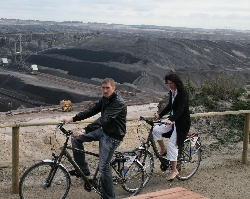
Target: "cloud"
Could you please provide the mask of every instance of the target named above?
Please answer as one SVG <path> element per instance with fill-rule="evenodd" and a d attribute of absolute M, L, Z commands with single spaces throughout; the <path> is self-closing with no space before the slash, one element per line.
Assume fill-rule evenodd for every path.
<path fill-rule="evenodd" d="M 0 18 L 34 19 L 36 20 L 55 21 L 75 21 L 109 23 L 128 24 L 145 24 L 169 26 L 184 27 L 209 28 L 223 28 L 226 24 L 233 29 L 246 29 L 250 30 L 250 5 L 249 0 L 239 0 L 235 1 L 231 0 L 212 0 L 208 1 L 192 0 L 187 1 L 183 0 L 131 0 L 76 0 L 67 1 L 65 0 L 42 0 L 33 1 L 29 0 L 23 0 L 22 2 L 15 0 L 2 0 L 0 10 Z"/>

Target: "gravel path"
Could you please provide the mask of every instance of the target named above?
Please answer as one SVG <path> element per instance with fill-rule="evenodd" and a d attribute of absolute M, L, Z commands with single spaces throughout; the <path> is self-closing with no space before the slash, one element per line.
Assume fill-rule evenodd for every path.
<path fill-rule="evenodd" d="M 241 161 L 242 149 L 241 151 L 242 143 L 237 143 L 232 151 L 232 147 L 227 147 L 222 150 L 211 151 L 209 156 L 205 157 L 202 161 L 201 165 L 198 171 L 190 180 L 186 181 L 180 181 L 176 179 L 171 183 L 170 183 L 165 180 L 167 173 L 163 173 L 156 167 L 153 175 L 146 187 L 142 190 L 140 194 L 176 187 L 182 187 L 195 192 L 212 199 L 249 199 L 250 193 L 249 185 L 250 177 L 250 169 L 249 165 L 243 165 Z M 83 183 L 78 179 L 73 178 L 72 181 L 73 182 L 71 187 L 70 192 L 67 198 L 69 199 L 82 198 L 86 197 L 90 199 L 99 198 L 98 195 L 93 192 L 86 192 L 83 188 Z M 0 193 L 1 198 L 17 199 L 19 195 L 11 194 L 10 186 L 1 186 Z M 131 196 L 124 191 L 121 187 L 117 186 L 116 191 L 117 199 L 125 198 Z M 159 160 L 155 160 L 156 162 Z M 42 196 L 39 198 L 43 198 Z"/>

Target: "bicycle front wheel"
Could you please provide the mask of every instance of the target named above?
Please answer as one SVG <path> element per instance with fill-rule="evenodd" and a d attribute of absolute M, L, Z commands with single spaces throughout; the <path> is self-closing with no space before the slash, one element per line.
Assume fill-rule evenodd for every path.
<path fill-rule="evenodd" d="M 67 195 L 70 188 L 71 180 L 69 175 L 66 169 L 60 165 L 56 166 L 53 162 L 40 162 L 30 167 L 21 177 L 19 184 L 19 195 L 21 199 L 33 199 L 37 198 L 56 199 L 64 199 Z"/>
<path fill-rule="evenodd" d="M 161 155 L 160 152 L 159 144 L 158 146 L 156 143 L 156 142 L 153 137 L 152 131 L 151 130 L 149 137 L 150 135 L 149 140 L 151 144 L 156 157 L 159 159 L 165 159 L 166 157 Z"/>
<path fill-rule="evenodd" d="M 200 139 L 198 139 L 193 149 L 191 150 L 190 144 L 191 146 L 191 142 L 190 140 L 186 140 L 184 143 L 184 147 L 180 150 L 178 159 L 177 168 L 179 172 L 179 174 L 175 177 L 178 179 L 183 181 L 186 180 L 190 179 L 197 171 L 200 165 L 201 159 L 201 146 Z"/>
<path fill-rule="evenodd" d="M 143 166 L 138 163 L 139 162 L 134 161 L 125 175 L 125 180 L 123 184 L 122 185 L 123 189 L 128 192 L 133 194 L 134 195 L 138 194 L 143 187 L 144 181 L 144 171 Z"/>
<path fill-rule="evenodd" d="M 150 152 L 145 149 L 141 149 L 137 148 L 133 151 L 137 154 L 137 160 L 142 164 L 144 171 L 145 175 L 144 173 L 144 180 L 143 187 L 146 186 L 146 185 L 149 181 L 152 176 L 154 167 L 154 161 L 153 156 Z"/>

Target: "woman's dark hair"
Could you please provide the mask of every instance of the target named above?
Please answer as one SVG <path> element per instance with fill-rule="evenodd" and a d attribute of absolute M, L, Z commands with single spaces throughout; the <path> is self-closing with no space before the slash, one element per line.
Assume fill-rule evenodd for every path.
<path fill-rule="evenodd" d="M 168 80 L 169 80 L 175 83 L 177 87 L 178 90 L 184 90 L 185 88 L 183 83 L 180 77 L 176 74 L 167 74 L 165 77 L 165 81 L 166 85 Z"/>

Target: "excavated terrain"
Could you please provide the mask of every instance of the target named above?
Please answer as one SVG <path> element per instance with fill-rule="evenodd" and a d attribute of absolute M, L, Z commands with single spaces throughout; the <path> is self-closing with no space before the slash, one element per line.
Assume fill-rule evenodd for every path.
<path fill-rule="evenodd" d="M 238 86 L 243 87 L 250 81 L 250 31 L 188 29 L 182 28 L 147 26 L 127 26 L 112 24 L 101 24 L 65 23 L 30 21 L 4 20 L 0 19 L 0 45 L 1 57 L 5 56 L 13 62 L 8 65 L 0 64 L 0 118 L 1 124 L 27 122 L 58 122 L 64 117 L 69 117 L 89 107 L 101 96 L 100 83 L 104 77 L 113 77 L 117 83 L 117 91 L 121 93 L 129 107 L 129 117 L 136 119 L 127 123 L 127 135 L 119 150 L 124 151 L 133 149 L 139 145 L 139 140 L 147 138 L 146 124 L 140 124 L 137 119 L 140 115 L 148 116 L 157 111 L 158 101 L 167 93 L 168 89 L 164 83 L 163 78 L 166 73 L 177 72 L 185 82 L 188 78 L 193 85 L 199 87 L 207 78 L 225 75 L 232 77 Z M 171 184 L 165 180 L 167 173 L 159 170 L 159 161 L 155 158 L 155 168 L 153 177 L 141 193 L 145 193 L 180 186 L 212 199 L 248 199 L 250 194 L 248 187 L 250 169 L 249 164 L 242 164 L 242 141 L 235 143 L 229 143 L 222 145 L 218 145 L 218 138 L 224 136 L 228 129 L 220 131 L 216 128 L 220 117 L 192 119 L 191 132 L 199 133 L 203 145 L 202 161 L 198 171 L 189 181 L 182 181 L 174 180 Z M 50 157 L 51 151 L 57 151 L 65 139 L 53 126 L 29 127 L 21 128 L 20 135 L 20 175 L 33 163 Z M 1 128 L 0 139 L 1 146 L 0 169 L 0 198 L 18 199 L 18 195 L 11 193 L 11 128 Z M 80 198 L 84 196 L 91 198 L 100 198 L 94 192 L 89 193 L 84 190 L 82 181 L 72 178 L 72 185 L 68 198 Z M 19 34 L 23 35 L 23 53 L 24 65 L 14 63 L 14 58 L 20 59 L 12 53 Z M 59 102 L 64 99 L 73 101 L 71 112 L 62 112 Z M 118 199 L 129 197 L 128 193 L 116 186 L 116 194 Z M 32 75 L 27 68 L 30 64 L 37 64 L 39 69 L 37 75 Z M 96 150 L 98 146 L 95 142 L 87 145 L 90 150 Z M 67 127 L 72 130 L 81 128 L 84 126 L 74 124 Z M 196 113 L 206 111 L 199 107 L 194 107 Z M 94 165 L 96 160 L 87 159 Z"/>
<path fill-rule="evenodd" d="M 112 24 L 95 24 L 29 21 L 0 19 L 0 49 L 1 57 L 7 57 L 11 63 L 6 65 L 0 63 L 0 113 L 21 108 L 57 105 L 64 99 L 70 100 L 74 103 L 80 103 L 84 101 L 94 101 L 99 98 L 101 94 L 99 88 L 101 80 L 106 77 L 114 78 L 117 83 L 117 90 L 121 91 L 129 104 L 151 102 L 162 97 L 168 90 L 163 80 L 164 75 L 170 72 L 176 72 L 182 77 L 183 81 L 189 80 L 194 86 L 198 87 L 208 78 L 222 75 L 232 77 L 238 86 L 243 87 L 249 82 L 250 76 L 250 31 L 222 30 L 211 30 L 148 26 L 127 26 Z M 22 56 L 14 53 L 15 42 L 20 42 L 20 35 L 22 40 Z M 38 65 L 38 75 L 31 75 L 28 67 L 32 64 Z"/>

